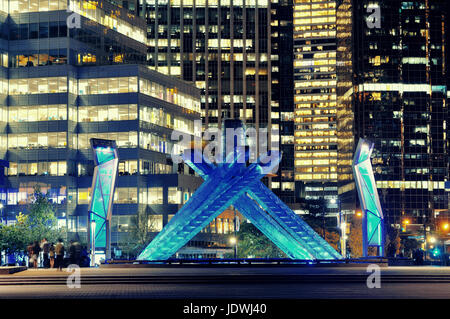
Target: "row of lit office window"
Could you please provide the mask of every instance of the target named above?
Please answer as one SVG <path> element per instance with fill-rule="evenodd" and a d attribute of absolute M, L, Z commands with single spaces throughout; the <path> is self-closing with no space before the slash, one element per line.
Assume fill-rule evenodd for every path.
<path fill-rule="evenodd" d="M 22 54 L 11 56 L 11 60 L 9 66 L 14 68 L 19 67 L 26 67 L 43 66 L 50 65 L 67 64 L 67 56 L 66 49 L 62 49 L 58 50 L 44 50 L 40 51 L 46 53 L 36 53 L 24 55 Z"/>
<path fill-rule="evenodd" d="M 335 158 L 328 158 L 330 159 L 326 159 L 308 160 L 295 160 L 295 165 L 298 166 L 306 166 L 323 165 L 337 164 L 337 159 Z"/>
<path fill-rule="evenodd" d="M 334 114 L 330 114 L 329 116 L 321 116 L 309 117 L 305 117 L 295 118 L 295 123 L 310 123 L 315 122 L 313 123 L 322 122 L 334 122 L 336 119 Z"/>
<path fill-rule="evenodd" d="M 317 80 L 315 81 L 309 81 L 295 82 L 295 88 L 306 88 L 319 87 L 336 86 L 336 80 L 329 80 L 331 81 L 325 80 Z"/>
<path fill-rule="evenodd" d="M 320 10 L 310 11 L 305 8 L 307 7 L 302 7 L 301 10 L 297 10 L 297 8 L 295 8 L 294 15 L 293 13 L 294 18 L 311 17 L 329 16 L 333 16 L 336 14 L 336 10 L 331 10 L 333 9 L 327 10 Z"/>
<path fill-rule="evenodd" d="M 11 106 L 6 109 L 2 108 L 1 111 L 2 114 L 8 112 L 8 121 L 12 123 L 17 122 L 29 122 L 42 121 L 63 120 L 67 120 L 67 105 L 63 104 L 59 104 L 55 105 L 46 105 L 24 106 Z M 0 118 L 4 119 L 2 115 Z"/>
<path fill-rule="evenodd" d="M 336 36 L 336 31 L 332 30 L 326 31 L 306 31 L 296 30 L 294 37 L 294 39 L 302 39 L 321 38 L 332 38 Z"/>
<path fill-rule="evenodd" d="M 441 181 L 433 181 L 435 182 L 429 181 L 376 181 L 377 187 L 378 188 L 384 188 L 391 189 L 395 188 L 400 189 L 426 189 L 430 191 L 436 190 L 439 189 L 445 189 L 445 182 Z"/>
<path fill-rule="evenodd" d="M 139 202 L 138 199 L 138 189 L 135 187 L 117 187 L 114 196 L 114 203 L 119 204 L 151 204 L 151 205 L 164 203 L 163 192 L 163 187 L 139 188 Z M 177 187 L 168 187 L 168 193 L 167 204 L 181 204 L 186 202 L 190 197 L 191 193 L 184 191 Z M 91 188 L 78 188 L 78 204 L 88 204 L 91 198 Z"/>
<path fill-rule="evenodd" d="M 181 7 L 179 6 L 188 7 L 193 7 L 195 3 L 196 8 L 209 7 L 219 7 L 219 3 L 221 7 L 235 6 L 240 7 L 244 6 L 248 7 L 255 7 L 256 5 L 260 8 L 268 7 L 268 0 L 219 0 L 202 0 L 182 0 L 184 1 L 178 0 L 147 0 L 145 4 L 152 6 L 156 5 L 157 6 L 165 6 L 169 4 L 172 7 Z"/>
<path fill-rule="evenodd" d="M 306 59 L 299 60 L 295 60 L 294 63 L 294 67 L 308 67 L 312 66 L 331 65 L 336 65 L 336 59 L 328 58 L 330 59 L 316 59 L 304 60 Z"/>
<path fill-rule="evenodd" d="M 95 94 L 107 94 L 136 92 L 138 92 L 137 78 L 136 76 L 132 77 L 103 78 L 85 79 L 78 79 L 78 95 Z"/>
<path fill-rule="evenodd" d="M 297 145 L 308 144 L 314 144 L 319 143 L 317 144 L 328 143 L 337 143 L 337 137 L 332 137 L 328 138 L 297 138 L 296 137 L 295 142 Z"/>
<path fill-rule="evenodd" d="M 109 105 L 87 106 L 78 106 L 78 116 L 79 122 L 91 122 L 114 121 L 133 120 L 137 119 L 137 104 L 121 104 L 119 105 Z"/>
<path fill-rule="evenodd" d="M 212 63 L 218 60 L 219 56 L 222 61 L 244 61 L 244 53 L 240 53 L 235 51 L 233 54 L 229 53 L 221 53 L 220 55 L 217 53 L 210 53 L 206 54 L 202 52 L 196 52 L 195 57 L 195 62 L 199 65 L 203 65 L 207 62 Z M 158 54 L 154 53 L 150 53 L 151 58 L 155 60 L 162 61 L 166 61 L 170 59 L 172 63 L 182 61 L 185 63 L 188 61 L 190 62 L 194 62 L 194 54 L 192 53 L 163 53 L 159 52 Z M 258 55 L 255 53 L 245 53 L 245 57 L 247 62 L 268 62 L 268 53 L 259 53 Z M 278 55 L 271 55 L 272 61 L 277 60 Z M 163 41 L 167 41 L 167 39 L 158 39 L 159 42 Z M 161 46 L 163 47 L 167 47 L 167 44 Z M 236 48 L 235 44 L 232 48 Z M 236 39 L 233 41 L 237 41 Z M 252 65 L 252 63 L 248 63 Z"/>
<path fill-rule="evenodd" d="M 167 142 L 167 138 L 161 136 L 146 132 L 139 132 L 140 144 L 140 148 L 154 151 L 168 154 L 172 151 L 173 143 L 168 141 Z"/>
<path fill-rule="evenodd" d="M 174 129 L 188 133 L 193 133 L 193 121 L 180 117 L 171 115 L 171 114 L 164 112 L 163 108 L 148 107 L 144 106 L 140 106 L 140 120 L 146 122 L 147 122 L 161 126 Z"/>
<path fill-rule="evenodd" d="M 168 174 L 172 173 L 172 166 L 166 164 L 154 162 L 146 160 L 140 160 L 140 169 L 139 173 L 143 175 L 152 174 Z M 120 160 L 118 167 L 118 176 L 134 175 L 138 174 L 138 160 Z M 92 164 L 84 163 L 78 163 L 77 168 L 78 176 L 92 176 L 94 168 Z"/>
<path fill-rule="evenodd" d="M 102 94 L 121 93 L 138 92 L 137 77 L 121 77 L 119 78 L 108 78 L 82 79 L 78 80 L 78 95 L 91 94 Z M 148 95 L 180 106 L 196 112 L 200 112 L 200 101 L 178 91 L 174 88 L 170 88 L 155 82 L 141 78 L 139 81 L 139 87 L 140 93 Z"/>
<path fill-rule="evenodd" d="M 180 92 L 175 88 L 170 88 L 157 83 L 146 79 L 140 78 L 139 83 L 140 88 L 140 93 L 144 94 L 164 100 L 171 103 L 175 104 L 192 111 L 196 112 L 200 112 L 200 101 L 185 94 Z"/>
<path fill-rule="evenodd" d="M 31 12 L 40 12 L 62 10 L 67 10 L 67 0 L 0 0 L 0 10 L 7 13 L 13 14 Z M 7 6 L 9 2 L 9 7 Z"/>
<path fill-rule="evenodd" d="M 114 194 L 114 204 L 138 204 L 138 195 L 136 187 L 116 187 Z M 89 204 L 91 196 L 90 192 L 90 188 L 78 188 L 78 204 Z"/>
<path fill-rule="evenodd" d="M 321 101 L 335 101 L 336 99 L 336 94 L 319 94 L 297 95 L 299 94 L 295 95 L 294 100 L 296 102 L 316 101 L 317 101 L 316 105 L 319 106 Z"/>
<path fill-rule="evenodd" d="M 24 163 L 10 162 L 9 168 L 7 168 L 7 175 L 10 176 L 65 176 L 67 173 L 67 163 L 64 161 L 47 162 L 41 161 L 43 162 L 28 162 Z"/>
<path fill-rule="evenodd" d="M 330 16 L 328 17 L 308 18 L 298 18 L 294 19 L 294 25 L 314 24 L 327 23 L 336 23 L 336 17 L 334 16 Z"/>
<path fill-rule="evenodd" d="M 34 187 L 21 187 L 15 190 L 10 190 L 6 193 L 2 193 L 2 201 L 6 201 L 7 205 L 24 205 L 32 203 L 34 200 Z M 48 194 L 49 201 L 54 204 L 62 204 L 66 203 L 67 198 L 66 191 L 66 187 L 63 186 L 58 189 L 50 189 L 46 187 L 42 187 L 41 190 L 44 194 Z"/>
<path fill-rule="evenodd" d="M 7 145 L 9 149 L 32 149 L 55 148 L 63 148 L 67 147 L 67 132 L 40 132 L 42 133 L 10 134 L 1 137 L 3 147 Z M 76 135 L 74 134 L 71 141 L 76 145 L 76 141 L 78 141 L 78 149 L 86 149 L 90 148 L 90 138 L 98 138 L 115 140 L 118 147 L 131 148 L 137 147 L 137 131 L 129 131 L 127 132 L 95 133 L 83 133 Z M 142 148 L 164 153 L 170 153 L 173 146 L 173 142 L 168 142 L 167 139 L 153 134 L 152 133 L 140 132 L 140 147 Z M 183 149 L 178 150 L 182 151 Z"/>
<path fill-rule="evenodd" d="M 295 145 L 295 151 L 326 151 L 337 148 L 337 144 L 335 143 L 333 144 L 319 144 L 321 145 L 313 144 L 308 144 L 303 146 Z"/>
<path fill-rule="evenodd" d="M 316 180 L 337 180 L 337 174 L 333 173 L 329 173 L 331 174 L 295 174 L 295 180 L 301 181 Z"/>
<path fill-rule="evenodd" d="M 138 92 L 137 77 L 121 77 L 119 78 L 107 78 L 85 79 L 78 80 L 78 95 L 93 94 L 108 94 Z M 17 95 L 24 94 L 33 94 L 58 93 L 67 92 L 67 77 L 50 77 L 48 78 L 9 79 L 9 94 Z M 177 92 L 175 88 L 169 88 L 145 79 L 140 79 L 141 93 L 149 95 L 183 107 L 196 112 L 200 112 L 200 101 L 182 93 Z M 8 89 L 7 82 L 2 81 L 1 86 L 2 93 L 8 94 Z M 71 79 L 70 83 L 71 92 L 76 85 L 75 81 Z"/>
<path fill-rule="evenodd" d="M 138 161 L 136 160 L 121 160 L 119 161 L 118 170 L 118 174 L 119 176 L 130 175 L 134 175 L 138 173 Z M 93 168 L 94 170 L 93 164 L 80 163 L 79 162 L 77 166 L 78 176 L 92 176 L 93 174 Z"/>
<path fill-rule="evenodd" d="M 295 158 L 332 158 L 337 156 L 337 152 L 299 152 L 295 153 Z"/>
<path fill-rule="evenodd" d="M 6 121 L 6 115 L 7 113 L 9 122 L 31 122 L 40 121 L 67 120 L 67 107 L 64 103 L 59 105 L 47 105 L 25 106 L 20 106 L 5 108 L 0 108 L 0 119 Z M 79 122 L 115 121 L 132 120 L 137 120 L 137 104 L 123 104 L 120 105 L 79 106 L 78 109 Z M 188 132 L 193 132 L 193 122 L 183 118 L 175 117 L 165 113 L 162 108 L 153 108 L 141 106 L 140 110 L 141 120 L 162 126 Z"/>
<path fill-rule="evenodd" d="M 8 149 L 28 149 L 51 148 L 65 148 L 67 145 L 67 132 L 55 132 L 51 133 L 45 132 L 39 133 L 15 134 L 8 134 Z"/>
<path fill-rule="evenodd" d="M 280 184 L 281 186 L 281 190 L 284 191 L 294 191 L 295 189 L 295 183 L 291 182 L 285 182 L 279 183 L 281 182 L 272 181 L 271 184 L 271 188 L 274 189 L 280 189 Z"/>
<path fill-rule="evenodd" d="M 332 166 L 333 165 L 327 166 L 303 166 L 299 165 L 301 166 L 297 166 L 295 170 L 298 173 L 336 173 L 337 171 L 337 167 L 336 165 Z"/>
<path fill-rule="evenodd" d="M 14 95 L 32 94 L 55 93 L 60 93 L 67 92 L 67 77 L 43 77 L 41 78 L 13 79 L 9 79 L 9 94 Z"/>
<path fill-rule="evenodd" d="M 90 139 L 94 138 L 114 140 L 116 141 L 117 147 L 122 148 L 133 148 L 137 147 L 137 131 L 127 131 L 125 132 L 120 132 L 98 133 L 84 133 L 78 134 L 77 138 L 78 142 L 78 149 L 87 149 L 91 148 Z"/>
<path fill-rule="evenodd" d="M 99 6 L 98 2 L 79 0 L 70 0 L 70 5 L 73 12 L 77 13 L 104 26 L 124 35 L 129 38 L 133 39 L 142 43 L 146 43 L 146 34 L 144 30 L 137 26 L 131 24 L 119 18 L 120 14 L 119 10 L 113 12 L 107 13 Z M 135 16 L 129 15 L 133 18 Z"/>
<path fill-rule="evenodd" d="M 336 8 L 336 2 L 334 1 L 327 1 L 329 2 L 322 0 L 295 0 L 294 2 L 294 6 L 295 10 L 302 10 L 317 9 Z"/>

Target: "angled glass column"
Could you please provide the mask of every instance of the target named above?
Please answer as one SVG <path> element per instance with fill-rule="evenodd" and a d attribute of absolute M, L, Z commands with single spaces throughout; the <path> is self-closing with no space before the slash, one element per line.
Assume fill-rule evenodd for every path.
<path fill-rule="evenodd" d="M 360 139 L 353 160 L 353 169 L 356 187 L 362 210 L 363 210 L 363 223 L 362 227 L 363 241 L 363 251 L 364 257 L 368 257 L 368 247 L 377 247 L 379 256 L 384 256 L 384 242 L 385 238 L 384 229 L 384 218 L 377 190 L 371 163 L 370 157 L 374 147 L 374 143 L 364 139 Z"/>
<path fill-rule="evenodd" d="M 95 165 L 92 186 L 92 192 L 89 207 L 89 221 L 88 226 L 89 242 L 92 248 L 93 241 L 95 241 L 95 248 L 104 249 L 106 254 L 106 258 L 110 258 L 110 224 L 112 213 L 112 207 L 118 168 L 118 156 L 116 142 L 111 140 L 95 139 L 91 139 L 90 141 L 94 156 Z M 90 227 L 95 222 L 95 227 L 93 233 Z"/>

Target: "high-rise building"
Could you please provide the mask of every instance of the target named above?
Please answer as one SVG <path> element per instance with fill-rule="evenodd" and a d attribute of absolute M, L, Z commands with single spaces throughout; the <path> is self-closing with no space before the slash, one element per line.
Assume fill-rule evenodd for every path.
<path fill-rule="evenodd" d="M 122 9 L 105 2 L 34 0 L 2 0 L 0 4 L 1 39 L 0 44 L 0 127 L 0 156 L 9 162 L 6 183 L 0 191 L 2 222 L 11 223 L 18 212 L 26 212 L 27 206 L 32 200 L 34 186 L 39 185 L 55 205 L 59 226 L 66 226 L 70 237 L 78 234 L 82 241 L 86 240 L 88 206 L 94 163 L 89 141 L 91 137 L 116 140 L 119 150 L 119 169 L 112 218 L 112 247 L 128 237 L 135 216 L 142 213 L 149 218 L 151 232 L 158 232 L 203 181 L 185 166 L 174 163 L 169 156 L 172 149 L 182 150 L 170 137 L 174 129 L 193 136 L 194 132 L 194 120 L 200 120 L 200 90 L 186 82 L 149 69 L 145 64 L 147 52 L 146 22 Z M 196 237 L 197 246 L 227 247 L 227 239 L 219 236 L 233 231 L 231 217 L 225 215 L 217 220 L 217 227 Z M 209 249 L 203 255 L 216 256 L 217 250 Z"/>
<path fill-rule="evenodd" d="M 202 91 L 201 109 L 204 128 L 220 127 L 223 119 L 230 118 L 241 118 L 248 127 L 279 130 L 281 137 L 270 134 L 269 139 L 273 149 L 279 149 L 282 143 L 283 158 L 277 176 L 271 177 L 268 183 L 275 193 L 288 203 L 294 202 L 293 131 L 293 102 L 292 73 L 293 54 L 292 47 L 292 0 L 269 1 L 265 0 L 170 0 L 146 0 L 141 3 L 139 14 L 147 19 L 148 51 L 148 65 L 159 72 L 172 75 L 194 83 Z"/>
<path fill-rule="evenodd" d="M 341 127 L 343 138 L 338 149 L 343 155 L 339 173 L 342 174 L 342 194 L 351 189 L 351 176 L 348 159 L 349 149 L 355 147 L 360 136 L 375 142 L 372 160 L 378 189 L 387 225 L 422 225 L 439 228 L 443 221 L 448 222 L 448 183 L 449 179 L 448 136 L 448 60 L 448 14 L 446 1 L 434 0 L 408 1 L 392 0 L 364 1 L 340 1 L 338 28 L 339 45 L 338 72 L 338 112 L 343 120 Z"/>
<path fill-rule="evenodd" d="M 337 211 L 338 205 L 336 200 L 338 187 L 337 160 L 337 131 L 336 60 L 336 0 L 295 0 L 294 9 L 294 50 L 295 54 L 294 69 L 294 88 L 295 114 L 294 118 L 295 132 L 295 170 L 296 192 L 299 198 L 306 200 L 323 200 L 329 212 Z"/>

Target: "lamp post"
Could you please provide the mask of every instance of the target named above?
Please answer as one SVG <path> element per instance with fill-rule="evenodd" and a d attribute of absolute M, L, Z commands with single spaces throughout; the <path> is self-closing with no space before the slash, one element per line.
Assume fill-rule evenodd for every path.
<path fill-rule="evenodd" d="M 339 198 L 335 199 L 334 198 L 330 200 L 331 205 L 332 204 L 338 204 L 338 212 L 340 235 L 340 244 L 341 254 L 345 259 L 346 257 L 346 229 L 347 225 L 346 220 L 346 216 L 342 213 L 341 206 L 341 202 Z"/>
<path fill-rule="evenodd" d="M 94 267 L 95 265 L 95 231 L 96 225 L 95 220 L 92 220 L 91 223 L 91 266 Z"/>
<path fill-rule="evenodd" d="M 1 220 L 3 224 L 4 219 L 5 221 L 5 225 L 7 224 L 7 220 L 5 220 L 4 216 L 4 212 L 3 210 L 4 206 L 2 202 L 0 202 L 1 219 Z"/>
<path fill-rule="evenodd" d="M 233 246 L 234 244 L 234 259 L 238 258 L 237 257 L 237 241 L 236 237 L 232 237 L 230 238 L 230 242 Z"/>

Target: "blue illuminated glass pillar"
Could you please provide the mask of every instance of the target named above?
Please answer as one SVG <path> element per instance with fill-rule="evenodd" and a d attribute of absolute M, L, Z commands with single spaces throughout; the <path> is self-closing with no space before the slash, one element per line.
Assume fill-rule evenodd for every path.
<path fill-rule="evenodd" d="M 384 219 L 372 168 L 370 157 L 373 150 L 374 144 L 368 140 L 360 139 L 353 159 L 353 171 L 358 195 L 363 213 L 362 233 L 363 237 L 363 253 L 364 257 L 368 257 L 368 247 L 378 247 L 378 256 L 384 256 L 384 244 L 385 238 Z"/>
<path fill-rule="evenodd" d="M 118 155 L 116 142 L 112 140 L 92 139 L 90 141 L 94 156 L 95 165 L 92 185 L 91 190 L 91 197 L 89 205 L 89 218 L 88 229 L 89 243 L 91 247 L 94 238 L 96 249 L 104 249 L 108 260 L 111 252 L 110 228 L 110 224 L 112 213 L 112 209 L 118 166 Z M 91 225 L 95 222 L 95 228 L 91 231 Z"/>

